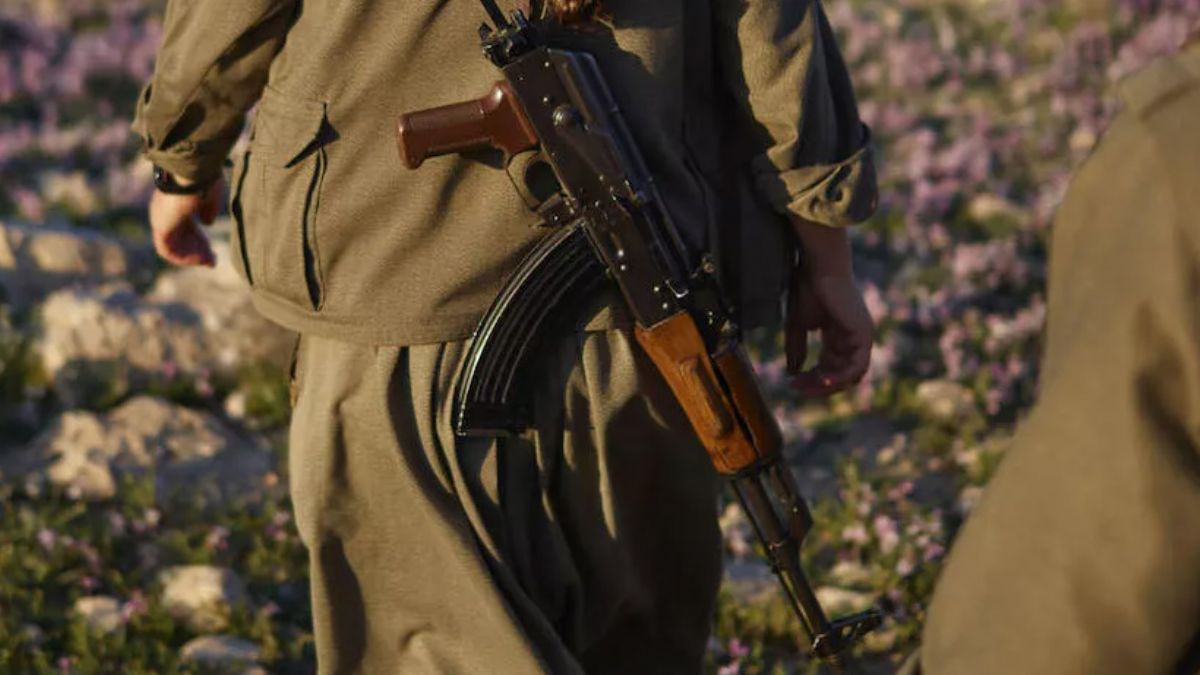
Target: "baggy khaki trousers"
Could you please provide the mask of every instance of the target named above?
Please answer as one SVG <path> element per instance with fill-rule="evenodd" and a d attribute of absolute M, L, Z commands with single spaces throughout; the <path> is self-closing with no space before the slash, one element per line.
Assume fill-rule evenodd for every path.
<path fill-rule="evenodd" d="M 310 553 L 314 627 L 320 673 L 443 675 L 699 673 L 720 576 L 720 535 L 716 519 L 717 477 L 677 403 L 627 330 L 572 332 L 545 354 L 534 392 L 536 426 L 519 438 L 456 438 L 451 429 L 454 384 L 466 353 L 466 341 L 401 347 L 368 347 L 305 335 L 298 349 L 289 469 L 297 524 Z"/>

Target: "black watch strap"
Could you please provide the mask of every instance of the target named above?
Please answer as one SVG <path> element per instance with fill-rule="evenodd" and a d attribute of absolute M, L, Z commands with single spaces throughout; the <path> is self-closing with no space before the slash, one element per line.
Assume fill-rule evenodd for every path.
<path fill-rule="evenodd" d="M 204 193 L 212 183 L 197 183 L 185 186 L 178 183 L 172 174 L 161 167 L 155 165 L 153 173 L 154 185 L 159 191 L 170 194 L 190 195 Z"/>

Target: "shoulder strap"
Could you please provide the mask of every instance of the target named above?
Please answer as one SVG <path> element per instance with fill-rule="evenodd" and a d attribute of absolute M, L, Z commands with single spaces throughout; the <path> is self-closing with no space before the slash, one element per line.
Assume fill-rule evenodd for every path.
<path fill-rule="evenodd" d="M 540 18 L 546 7 L 546 0 L 513 0 L 512 5 L 512 9 L 519 9 L 528 18 L 532 20 Z"/>
<path fill-rule="evenodd" d="M 743 307 L 742 261 L 743 249 L 741 216 L 742 212 L 741 195 L 744 162 L 739 149 L 738 139 L 733 138 L 731 132 L 736 126 L 729 117 L 737 107 L 727 94 L 718 68 L 713 68 L 717 37 L 717 28 L 709 2 L 684 7 L 684 71 L 685 85 L 690 92 L 707 92 L 700 102 L 713 108 L 720 171 L 717 176 L 701 176 L 714 189 L 716 201 L 706 234 L 705 252 L 712 257 L 717 266 L 722 287 L 736 317 Z M 685 144 L 692 140 L 685 138 Z"/>

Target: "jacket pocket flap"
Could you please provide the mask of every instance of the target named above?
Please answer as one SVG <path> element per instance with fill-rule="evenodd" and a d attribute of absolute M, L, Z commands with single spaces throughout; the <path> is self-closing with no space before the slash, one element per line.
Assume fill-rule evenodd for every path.
<path fill-rule="evenodd" d="M 295 164 L 319 145 L 325 120 L 325 103 L 295 98 L 267 86 L 261 99 L 255 121 L 253 149 L 272 163 L 285 167 Z"/>

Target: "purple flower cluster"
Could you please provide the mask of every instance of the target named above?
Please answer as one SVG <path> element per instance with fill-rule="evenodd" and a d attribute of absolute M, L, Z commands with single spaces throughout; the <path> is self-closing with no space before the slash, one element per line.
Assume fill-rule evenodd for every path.
<path fill-rule="evenodd" d="M 56 217 L 88 222 L 102 222 L 112 214 L 141 208 L 149 192 L 149 173 L 135 161 L 136 146 L 128 129 L 137 90 L 151 75 L 161 34 L 161 23 L 152 4 L 138 0 L 119 0 L 112 2 L 74 0 L 69 2 L 21 3 L 0 9 L 0 217 L 15 215 L 37 222 Z M 76 184 L 68 199 L 56 187 L 66 175 Z"/>
<path fill-rule="evenodd" d="M 1111 12 L 1091 13 L 1064 1 L 1005 0 L 965 9 L 960 4 L 902 0 L 890 3 L 827 0 L 827 12 L 839 35 L 857 88 L 864 120 L 873 127 L 880 158 L 881 214 L 856 230 L 858 266 L 871 312 L 880 327 L 871 372 L 852 398 L 862 409 L 895 403 L 883 394 L 883 384 L 944 376 L 976 390 L 980 407 L 998 421 L 1009 420 L 1027 404 L 1036 383 L 1039 335 L 1044 321 L 1045 254 L 1049 227 L 1075 167 L 1088 155 L 1119 108 L 1113 84 L 1157 57 L 1175 52 L 1200 27 L 1200 0 L 1118 1 Z"/>
<path fill-rule="evenodd" d="M 1036 387 L 1040 336 L 1047 315 L 1044 292 L 1046 251 L 1054 215 L 1075 169 L 1098 143 L 1119 107 L 1112 85 L 1155 59 L 1176 51 L 1200 29 L 1200 0 L 1111 0 L 1102 12 L 1068 0 L 998 0 L 970 5 L 952 0 L 825 0 L 857 89 L 862 117 L 874 129 L 880 172 L 880 214 L 854 230 L 856 261 L 868 309 L 879 327 L 871 369 L 858 389 L 835 401 L 826 412 L 840 418 L 866 409 L 904 430 L 862 463 L 840 467 L 838 498 L 816 504 L 817 528 L 811 539 L 845 564 L 865 568 L 870 581 L 857 583 L 888 594 L 896 621 L 919 615 L 925 599 L 909 591 L 923 575 L 930 581 L 951 537 L 942 513 L 964 514 L 976 501 L 999 452 L 995 443 L 1031 402 Z M 63 218 L 100 226 L 141 211 L 152 185 L 128 128 L 139 90 L 151 75 L 162 28 L 158 0 L 49 0 L 0 6 L 0 220 L 14 216 L 36 222 Z M 71 556 L 81 573 L 73 580 L 84 594 L 102 590 L 107 571 L 96 547 L 50 529 L 34 530 L 32 542 L 46 556 Z M 290 513 L 283 509 L 249 533 L 217 525 L 200 538 L 207 555 L 227 555 L 248 535 L 282 551 L 296 545 Z M 935 377 L 963 395 L 950 416 L 911 430 L 918 383 Z M 113 536 L 152 537 L 169 528 L 154 508 L 111 514 L 106 526 Z M 814 428 L 813 408 L 778 400 L 774 412 L 789 441 L 802 443 L 826 438 Z M 761 646 L 725 636 L 714 649 L 724 658 L 719 673 L 753 671 L 761 657 Z M 773 390 L 787 389 L 784 357 L 768 349 L 757 371 Z M 935 506 L 923 501 L 922 485 L 949 477 L 952 494 Z M 126 621 L 147 611 L 147 600 L 135 589 L 120 609 Z M 207 398 L 216 387 L 207 373 L 186 382 L 189 391 Z M 163 388 L 182 383 L 176 365 L 165 362 L 160 374 Z M 146 568 L 157 566 L 157 548 L 137 551 Z M 25 498 L 39 500 L 44 487 L 29 482 Z M 746 537 L 732 539 L 734 552 L 749 553 Z M 66 673 L 78 667 L 68 656 L 55 664 Z"/>
<path fill-rule="evenodd" d="M 857 471 L 846 474 L 850 485 L 842 490 L 842 501 L 846 508 L 844 513 L 848 518 L 838 533 L 840 558 L 847 561 L 867 559 L 890 566 L 896 577 L 904 577 L 913 573 L 919 565 L 932 562 L 940 558 L 946 550 L 946 534 L 943 527 L 943 515 L 939 509 L 923 510 L 909 498 L 914 489 L 914 480 L 885 481 L 876 485 L 859 481 Z"/>

